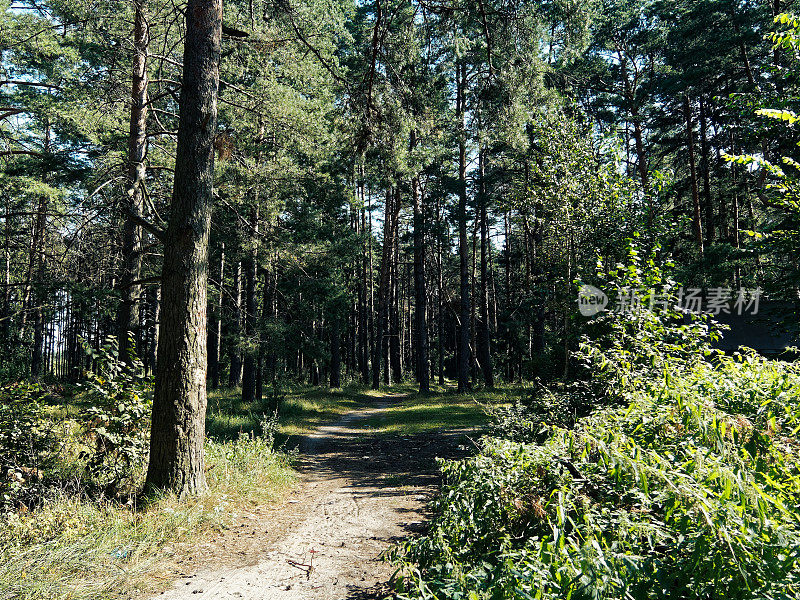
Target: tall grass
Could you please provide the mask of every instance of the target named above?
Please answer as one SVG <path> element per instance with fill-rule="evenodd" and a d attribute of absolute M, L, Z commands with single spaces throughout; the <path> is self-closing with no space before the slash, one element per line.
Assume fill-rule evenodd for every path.
<path fill-rule="evenodd" d="M 116 597 L 134 592 L 144 586 L 152 586 L 152 578 L 158 576 L 158 562 L 173 553 L 177 544 L 196 539 L 234 519 L 238 511 L 253 503 L 277 499 L 292 483 L 295 476 L 287 456 L 273 451 L 270 436 L 241 435 L 237 440 L 222 442 L 208 441 L 206 447 L 209 490 L 204 495 L 179 502 L 174 496 L 167 495 L 149 502 L 146 506 L 82 499 L 66 493 L 55 493 L 39 508 L 31 512 L 5 514 L 2 519 L 3 536 L 0 542 L 0 600 L 22 599 L 39 600 L 49 599 L 90 600 Z"/>

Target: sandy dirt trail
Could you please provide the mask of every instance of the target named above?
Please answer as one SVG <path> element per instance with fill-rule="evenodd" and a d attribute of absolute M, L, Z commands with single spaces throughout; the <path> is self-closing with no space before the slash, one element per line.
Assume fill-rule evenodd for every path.
<path fill-rule="evenodd" d="M 458 453 L 459 433 L 440 433 L 409 437 L 369 435 L 359 424 L 362 420 L 401 400 L 403 396 L 385 396 L 372 408 L 351 412 L 335 424 L 321 427 L 301 441 L 299 462 L 300 482 L 288 499 L 264 512 L 249 515 L 228 540 L 218 540 L 203 552 L 204 560 L 198 562 L 192 572 L 178 580 L 172 588 L 156 596 L 152 600 L 240 599 L 257 600 L 362 600 L 384 598 L 390 593 L 387 585 L 394 568 L 380 556 L 396 542 L 421 529 L 425 506 L 437 482 L 434 457 Z"/>

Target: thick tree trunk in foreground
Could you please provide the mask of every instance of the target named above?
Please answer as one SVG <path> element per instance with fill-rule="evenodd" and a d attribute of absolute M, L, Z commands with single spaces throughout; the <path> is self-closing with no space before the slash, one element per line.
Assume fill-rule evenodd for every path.
<path fill-rule="evenodd" d="M 430 392 L 429 341 L 427 319 L 427 296 L 425 272 L 425 221 L 418 177 L 414 174 L 411 183 L 413 206 L 414 271 L 415 305 L 416 374 L 420 393 L 426 393 Z M 411 131 L 411 145 L 412 151 L 416 145 L 416 130 Z"/>
<path fill-rule="evenodd" d="M 162 277 L 162 314 L 158 350 L 150 444 L 150 457 L 146 481 L 146 488 L 171 490 L 181 496 L 199 492 L 206 488 L 203 448 L 205 431 L 206 391 L 206 320 L 208 249 L 214 167 L 214 142 L 216 126 L 222 15 L 222 0 L 189 0 L 186 10 L 186 31 L 174 184 L 169 222 L 165 237 Z"/>
<path fill-rule="evenodd" d="M 147 62 L 149 42 L 149 30 L 146 0 L 135 0 L 134 49 L 130 121 L 128 147 L 128 205 L 123 227 L 122 270 L 120 285 L 122 295 L 117 317 L 117 330 L 120 358 L 129 362 L 131 349 L 130 338 L 132 336 L 138 352 L 141 344 L 140 321 L 138 306 L 141 294 L 141 285 L 137 283 L 141 279 L 142 259 L 142 227 L 134 218 L 142 218 L 144 213 L 144 201 L 145 159 L 147 151 L 147 133 L 146 129 L 148 109 L 147 98 L 148 85 Z"/>

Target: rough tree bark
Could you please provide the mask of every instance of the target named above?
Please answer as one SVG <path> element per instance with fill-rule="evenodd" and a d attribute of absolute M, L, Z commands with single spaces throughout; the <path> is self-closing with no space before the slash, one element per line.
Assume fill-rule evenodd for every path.
<path fill-rule="evenodd" d="M 206 489 L 203 446 L 205 433 L 206 389 L 206 327 L 208 250 L 214 170 L 214 143 L 216 127 L 222 16 L 222 0 L 189 0 L 186 9 L 186 30 L 174 183 L 169 222 L 166 230 L 162 273 L 161 328 L 159 339 L 146 489 L 169 489 L 182 497 Z"/>
<path fill-rule="evenodd" d="M 131 360 L 131 336 L 137 350 L 141 344 L 139 305 L 142 287 L 138 282 L 141 278 L 142 260 L 142 228 L 139 222 L 144 214 L 144 199 L 145 161 L 147 150 L 148 81 L 147 62 L 150 40 L 147 7 L 147 0 L 134 0 L 134 53 L 132 69 L 131 105 L 128 144 L 128 184 L 126 213 L 123 226 L 122 269 L 120 281 L 121 299 L 117 316 L 117 330 L 120 358 L 126 362 Z"/>

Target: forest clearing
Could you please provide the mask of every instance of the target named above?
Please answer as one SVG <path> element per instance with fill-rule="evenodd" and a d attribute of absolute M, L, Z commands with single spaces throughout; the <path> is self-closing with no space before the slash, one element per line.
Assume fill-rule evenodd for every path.
<path fill-rule="evenodd" d="M 793 0 L 0 0 L 0 600 L 188 599 L 317 600 L 511 600 L 800 599 L 800 137 L 800 18 Z"/>

